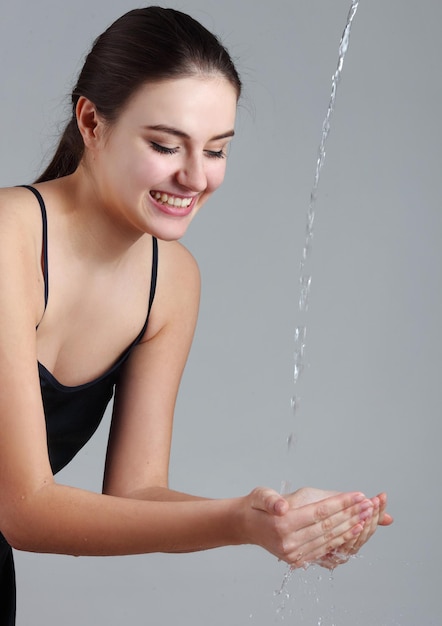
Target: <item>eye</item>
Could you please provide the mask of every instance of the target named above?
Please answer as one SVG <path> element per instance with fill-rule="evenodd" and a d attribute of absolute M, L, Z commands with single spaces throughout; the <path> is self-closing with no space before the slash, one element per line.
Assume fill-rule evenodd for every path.
<path fill-rule="evenodd" d="M 205 153 L 207 157 L 215 159 L 223 159 L 227 156 L 225 151 L 224 150 L 214 151 L 206 150 Z"/>
<path fill-rule="evenodd" d="M 152 149 L 161 154 L 167 154 L 172 155 L 177 153 L 178 151 L 178 147 L 170 148 L 162 145 L 152 141 L 150 141 L 150 145 Z"/>

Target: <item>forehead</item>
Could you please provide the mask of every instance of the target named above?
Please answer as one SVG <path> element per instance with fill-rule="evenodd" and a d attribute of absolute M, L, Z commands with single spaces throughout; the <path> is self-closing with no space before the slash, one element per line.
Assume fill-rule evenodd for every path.
<path fill-rule="evenodd" d="M 233 129 L 235 120 L 237 104 L 237 97 L 236 90 L 228 80 L 221 76 L 196 76 L 166 80 L 154 83 L 147 83 L 139 88 L 122 112 L 120 121 L 124 124 L 147 126 L 165 125 L 177 128 L 190 135 L 201 135 L 207 132 L 211 136 L 216 136 Z"/>

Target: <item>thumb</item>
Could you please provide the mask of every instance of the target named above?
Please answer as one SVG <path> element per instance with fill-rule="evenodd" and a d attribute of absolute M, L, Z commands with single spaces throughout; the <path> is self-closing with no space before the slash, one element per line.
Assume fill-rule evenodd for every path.
<path fill-rule="evenodd" d="M 252 508 L 263 511 L 272 515 L 284 515 L 289 508 L 289 504 L 286 499 L 273 489 L 265 488 L 257 488 L 252 493 Z"/>

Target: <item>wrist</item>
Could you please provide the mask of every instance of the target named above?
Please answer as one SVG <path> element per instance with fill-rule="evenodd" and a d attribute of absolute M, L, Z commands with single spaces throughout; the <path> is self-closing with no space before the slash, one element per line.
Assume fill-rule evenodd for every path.
<path fill-rule="evenodd" d="M 232 545 L 238 545 L 253 544 L 251 528 L 252 528 L 251 517 L 253 514 L 253 510 L 250 504 L 248 496 L 236 497 L 230 501 L 231 513 L 229 517 L 230 530 L 231 534 L 231 541 Z"/>

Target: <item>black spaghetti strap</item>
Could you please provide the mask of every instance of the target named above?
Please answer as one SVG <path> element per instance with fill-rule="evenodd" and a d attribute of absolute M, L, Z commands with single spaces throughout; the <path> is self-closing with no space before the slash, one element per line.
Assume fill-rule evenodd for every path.
<path fill-rule="evenodd" d="M 45 204 L 43 199 L 39 191 L 35 188 L 29 185 L 22 185 L 20 186 L 30 190 L 34 194 L 38 201 L 40 206 L 42 218 L 42 243 L 43 265 L 44 284 L 44 288 L 45 308 L 47 307 L 49 291 L 48 272 L 48 257 L 47 234 L 47 216 Z"/>
<path fill-rule="evenodd" d="M 156 237 L 152 237 L 152 247 L 153 245 L 152 254 L 151 284 L 149 297 L 148 312 L 148 316 L 149 316 L 155 295 L 157 279 L 158 259 L 158 243 Z"/>

